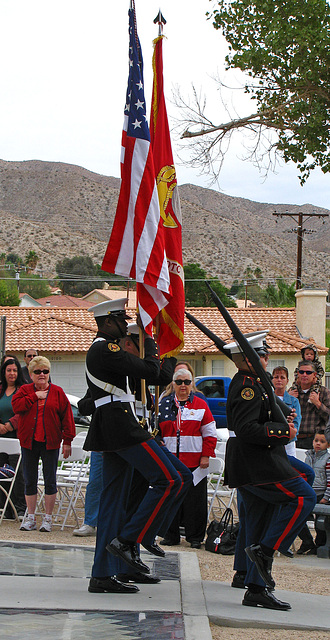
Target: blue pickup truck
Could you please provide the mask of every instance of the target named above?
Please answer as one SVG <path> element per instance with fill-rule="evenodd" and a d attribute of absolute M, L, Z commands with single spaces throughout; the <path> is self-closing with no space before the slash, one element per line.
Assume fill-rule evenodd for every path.
<path fill-rule="evenodd" d="M 204 376 L 202 377 L 196 377 L 195 380 L 196 388 L 204 394 L 207 403 L 215 419 L 217 429 L 223 429 L 227 428 L 226 407 L 229 386 L 231 381 L 231 377 L 209 376 Z"/>

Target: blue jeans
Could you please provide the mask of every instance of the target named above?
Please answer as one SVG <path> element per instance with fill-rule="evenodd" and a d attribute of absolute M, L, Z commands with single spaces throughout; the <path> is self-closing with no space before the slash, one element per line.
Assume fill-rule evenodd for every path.
<path fill-rule="evenodd" d="M 95 528 L 97 523 L 101 493 L 103 489 L 103 454 L 100 452 L 91 452 L 91 460 L 89 477 L 89 481 L 86 489 L 85 504 L 85 514 L 84 523 Z"/>

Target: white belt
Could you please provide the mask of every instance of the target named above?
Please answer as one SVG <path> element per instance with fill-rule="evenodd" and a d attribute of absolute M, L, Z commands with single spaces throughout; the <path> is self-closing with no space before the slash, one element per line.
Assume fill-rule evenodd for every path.
<path fill-rule="evenodd" d="M 98 379 L 89 372 L 86 365 L 85 364 L 85 368 L 86 374 L 88 378 L 93 384 L 99 388 L 100 388 L 108 393 L 119 396 L 125 394 L 125 391 L 118 387 L 110 383 L 105 382 Z"/>
<path fill-rule="evenodd" d="M 102 397 L 94 401 L 95 407 L 97 408 L 103 405 L 113 402 L 128 402 L 126 403 L 134 402 L 135 397 L 131 394 L 124 394 L 120 396 L 114 395 L 115 394 L 103 397 Z"/>

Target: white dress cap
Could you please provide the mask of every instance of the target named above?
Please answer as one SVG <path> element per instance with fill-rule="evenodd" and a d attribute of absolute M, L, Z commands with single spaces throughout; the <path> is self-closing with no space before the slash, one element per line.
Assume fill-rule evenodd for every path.
<path fill-rule="evenodd" d="M 263 331 L 258 331 L 250 333 L 244 334 L 244 336 L 248 341 L 252 348 L 258 351 L 259 349 L 267 352 L 267 348 L 265 345 L 265 339 L 268 333 L 268 330 L 261 330 Z M 237 341 L 233 341 L 223 346 L 223 348 L 229 351 L 234 355 L 242 352 L 242 348 L 239 346 Z"/>
<path fill-rule="evenodd" d="M 126 319 L 131 319 L 126 312 L 125 306 L 129 300 L 126 298 L 122 298 L 120 299 L 112 300 L 103 302 L 93 306 L 88 309 L 88 311 L 92 312 L 95 318 L 105 316 L 111 315 L 120 316 Z"/>

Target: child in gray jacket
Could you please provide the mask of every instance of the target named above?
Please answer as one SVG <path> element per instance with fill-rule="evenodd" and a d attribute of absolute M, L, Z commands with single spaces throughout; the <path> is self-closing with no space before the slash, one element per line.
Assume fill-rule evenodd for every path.
<path fill-rule="evenodd" d="M 330 453 L 328 452 L 329 442 L 326 437 L 324 429 L 317 429 L 313 441 L 313 449 L 307 451 L 305 461 L 308 465 L 312 467 L 315 473 L 315 478 L 313 484 L 313 488 L 317 496 L 317 502 L 323 504 L 330 504 Z M 308 527 L 307 523 L 298 535 L 303 541 L 301 546 L 297 552 L 300 555 L 306 552 L 310 555 L 316 555 L 317 551 L 317 547 L 323 546 L 326 541 L 326 532 L 319 529 L 315 526 L 316 535 L 314 543 Z"/>

